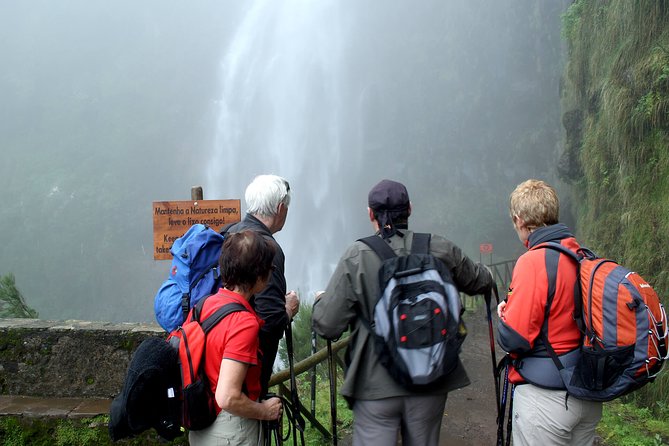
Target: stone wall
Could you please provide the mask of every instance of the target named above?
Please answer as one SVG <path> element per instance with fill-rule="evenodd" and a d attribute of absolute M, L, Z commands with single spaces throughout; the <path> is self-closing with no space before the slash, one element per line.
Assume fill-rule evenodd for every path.
<path fill-rule="evenodd" d="M 151 336 L 165 337 L 165 333 L 157 324 L 113 323 L 78 321 L 47 321 L 35 319 L 0 319 L 0 394 L 48 397 L 82 397 L 111 398 L 120 392 L 132 353 L 144 339 Z"/>

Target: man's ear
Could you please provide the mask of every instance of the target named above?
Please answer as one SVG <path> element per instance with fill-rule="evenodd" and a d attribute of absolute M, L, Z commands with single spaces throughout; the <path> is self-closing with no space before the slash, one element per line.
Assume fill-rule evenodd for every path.
<path fill-rule="evenodd" d="M 370 222 L 374 222 L 375 220 L 374 214 L 373 210 L 369 207 L 368 208 L 368 213 L 370 221 Z"/>
<path fill-rule="evenodd" d="M 407 216 L 410 216 L 412 211 L 412 203 L 410 202 L 409 201 L 408 214 Z"/>
<path fill-rule="evenodd" d="M 277 207 L 277 215 L 281 215 L 280 214 L 282 210 L 287 208 L 285 204 L 286 203 L 280 202 Z"/>

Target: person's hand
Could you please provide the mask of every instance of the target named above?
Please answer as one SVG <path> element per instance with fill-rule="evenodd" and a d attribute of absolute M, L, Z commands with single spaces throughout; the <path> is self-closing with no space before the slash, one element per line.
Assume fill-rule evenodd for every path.
<path fill-rule="evenodd" d="M 273 397 L 268 399 L 261 402 L 264 410 L 264 416 L 263 420 L 275 420 L 279 419 L 281 415 L 283 410 L 281 400 L 277 397 Z"/>
<path fill-rule="evenodd" d="M 300 303 L 299 297 L 295 291 L 291 290 L 285 295 L 286 301 L 285 308 L 290 320 L 292 320 L 298 312 Z"/>
<path fill-rule="evenodd" d="M 501 302 L 500 302 L 497 308 L 497 313 L 500 319 L 504 319 L 504 312 L 508 301 L 504 300 Z"/>

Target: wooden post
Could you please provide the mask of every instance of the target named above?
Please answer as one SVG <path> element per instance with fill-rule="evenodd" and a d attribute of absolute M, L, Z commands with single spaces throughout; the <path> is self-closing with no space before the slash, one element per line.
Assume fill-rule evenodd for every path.
<path fill-rule="evenodd" d="M 199 201 L 203 200 L 203 188 L 200 186 L 193 186 L 191 189 L 191 200 L 194 201 Z"/>

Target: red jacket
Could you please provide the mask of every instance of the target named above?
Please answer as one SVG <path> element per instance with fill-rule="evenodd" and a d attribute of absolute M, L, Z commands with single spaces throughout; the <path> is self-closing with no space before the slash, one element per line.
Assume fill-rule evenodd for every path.
<path fill-rule="evenodd" d="M 498 342 L 503 349 L 511 354 L 514 359 L 530 356 L 548 357 L 539 335 L 545 322 L 546 304 L 549 293 L 549 274 L 555 274 L 555 291 L 547 322 L 548 339 L 558 356 L 578 348 L 582 337 L 574 319 L 574 291 L 577 279 L 577 268 L 574 261 L 554 250 L 542 248 L 542 244 L 550 241 L 559 243 L 576 253 L 580 246 L 565 225 L 558 224 L 538 229 L 529 235 L 528 246 L 529 250 L 519 258 L 515 266 L 507 298 L 507 303 L 498 328 Z M 518 362 L 509 371 L 509 380 L 516 385 L 525 381 L 517 369 Z M 551 362 L 547 362 L 549 368 L 555 367 Z"/>

